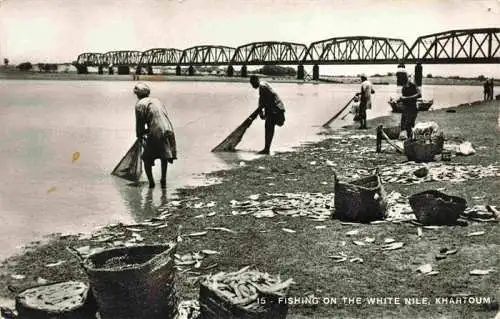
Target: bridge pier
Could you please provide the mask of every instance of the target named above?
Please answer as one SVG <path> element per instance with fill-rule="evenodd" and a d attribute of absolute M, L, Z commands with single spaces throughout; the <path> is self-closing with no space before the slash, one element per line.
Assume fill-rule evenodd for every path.
<path fill-rule="evenodd" d="M 178 65 L 176 67 L 176 76 L 180 76 L 181 74 L 181 67 L 182 66 Z"/>
<path fill-rule="evenodd" d="M 193 65 L 189 66 L 188 70 L 188 74 L 189 76 L 193 76 L 195 73 L 194 67 L 192 66 Z"/>
<path fill-rule="evenodd" d="M 414 80 L 417 87 L 421 87 L 422 86 L 423 68 L 421 63 L 417 63 L 415 66 Z"/>
<path fill-rule="evenodd" d="M 304 67 L 301 63 L 299 66 L 298 64 L 297 73 L 297 79 L 300 80 L 304 80 L 305 75 L 304 68 Z"/>
<path fill-rule="evenodd" d="M 102 75 L 104 72 L 103 73 L 103 68 L 104 67 L 100 66 L 98 68 L 98 74 Z"/>
<path fill-rule="evenodd" d="M 319 65 L 317 64 L 316 63 L 313 67 L 313 80 L 317 81 L 318 79 L 319 81 Z"/>
<path fill-rule="evenodd" d="M 229 77 L 233 77 L 234 75 L 234 69 L 232 65 L 229 65 L 227 69 L 227 76 Z"/>
<path fill-rule="evenodd" d="M 88 74 L 88 70 L 87 66 L 83 65 L 76 65 L 78 75 L 79 74 Z"/>
<path fill-rule="evenodd" d="M 147 68 L 147 74 L 150 75 L 154 75 L 153 69 L 152 66 L 149 65 Z"/>
<path fill-rule="evenodd" d="M 114 68 L 113 67 L 109 67 L 108 69 L 108 73 L 109 75 L 113 75 L 114 73 Z"/>
<path fill-rule="evenodd" d="M 247 71 L 247 67 L 248 66 L 244 65 L 241 67 L 240 76 L 242 77 L 246 77 L 248 76 Z"/>

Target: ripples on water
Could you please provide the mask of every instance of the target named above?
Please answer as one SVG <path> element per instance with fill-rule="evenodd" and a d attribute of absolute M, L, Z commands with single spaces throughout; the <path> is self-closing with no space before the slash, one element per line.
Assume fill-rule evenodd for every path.
<path fill-rule="evenodd" d="M 15 251 L 15 247 L 54 232 L 86 232 L 108 223 L 140 221 L 154 216 L 173 195 L 175 188 L 205 182 L 202 173 L 231 167 L 255 157 L 255 152 L 263 147 L 264 123 L 258 118 L 246 133 L 236 153 L 213 154 L 209 151 L 221 141 L 253 111 L 257 104 L 258 92 L 245 83 L 173 82 L 151 82 L 152 94 L 166 103 L 175 129 L 179 147 L 179 160 L 168 168 L 168 192 L 164 193 L 158 188 L 150 192 L 145 186 L 133 187 L 129 183 L 110 176 L 110 172 L 134 141 L 135 132 L 133 83 L 125 81 L 117 82 L 95 81 L 14 81 L 0 80 L 0 144 L 2 148 L 0 155 L 0 175 L 4 182 L 0 186 L 0 258 Z M 273 85 L 284 101 L 287 109 L 285 126 L 277 129 L 273 146 L 273 151 L 285 151 L 303 142 L 319 140 L 320 125 L 346 103 L 358 89 L 359 85 L 304 85 L 276 83 Z M 482 98 L 481 87 L 424 86 L 424 98 L 434 98 L 434 107 L 449 106 Z M 389 108 L 386 100 L 396 92 L 393 86 L 375 86 L 374 107 L 369 116 L 388 115 Z M 79 160 L 72 164 L 72 154 L 77 151 L 81 154 Z M 351 123 L 349 118 L 344 121 L 337 120 L 335 125 L 339 126 Z M 153 170 L 159 180 L 159 163 Z"/>

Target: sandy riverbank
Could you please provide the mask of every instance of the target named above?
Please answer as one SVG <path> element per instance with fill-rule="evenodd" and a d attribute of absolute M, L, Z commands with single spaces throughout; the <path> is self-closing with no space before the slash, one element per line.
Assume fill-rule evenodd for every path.
<path fill-rule="evenodd" d="M 9 284 L 19 287 L 34 285 L 40 278 L 51 281 L 86 278 L 76 261 L 65 249 L 66 245 L 87 250 L 133 242 L 153 243 L 174 240 L 180 232 L 183 239 L 178 245 L 179 255 L 211 248 L 221 253 L 204 258 L 201 268 L 179 274 L 183 299 L 197 298 L 198 290 L 196 279 L 199 275 L 237 269 L 250 263 L 260 269 L 286 278 L 293 277 L 296 283 L 290 291 L 291 296 L 348 297 L 400 297 L 435 298 L 463 295 L 489 298 L 487 303 L 454 305 L 432 304 L 423 306 L 390 304 L 378 305 L 321 304 L 317 305 L 299 304 L 290 306 L 290 318 L 329 318 L 334 317 L 367 318 L 376 313 L 387 318 L 444 317 L 480 318 L 493 317 L 498 309 L 500 278 L 494 274 L 498 273 L 500 240 L 498 236 L 498 223 L 466 220 L 467 226 L 453 226 L 420 230 L 412 223 L 399 221 L 376 224 L 345 224 L 333 219 L 315 219 L 308 215 L 311 209 L 329 206 L 311 208 L 304 202 L 320 197 L 325 205 L 334 189 L 333 171 L 343 180 L 367 174 L 376 167 L 389 174 L 382 179 L 387 192 L 396 191 L 404 197 L 426 189 L 435 189 L 466 198 L 469 207 L 476 205 L 500 205 L 499 191 L 500 187 L 498 164 L 499 136 L 498 116 L 500 101 L 474 103 L 453 108 L 455 113 L 440 110 L 420 113 L 418 121 L 436 121 L 444 130 L 448 145 L 470 141 L 478 153 L 467 157 L 453 157 L 450 163 L 437 162 L 428 165 L 430 170 L 439 168 L 447 170 L 442 178 L 420 181 L 410 173 L 421 165 L 406 162 L 405 157 L 396 153 L 385 143 L 383 153 L 375 153 L 374 127 L 378 124 L 393 125 L 398 123 L 400 114 L 378 119 L 369 122 L 371 129 L 361 131 L 350 127 L 339 131 L 325 131 L 326 140 L 301 147 L 294 152 L 281 153 L 244 163 L 237 169 L 216 172 L 208 175 L 224 180 L 219 184 L 180 190 L 180 201 L 171 202 L 167 210 L 158 212 L 160 217 L 149 223 L 130 225 L 112 225 L 90 236 L 55 235 L 49 244 L 31 246 L 24 254 L 7 259 L 1 269 L 1 295 L 12 298 L 12 294 L 6 288 Z M 279 214 L 283 198 L 274 193 L 290 194 L 288 205 L 302 213 L 295 217 Z M 389 237 L 404 244 L 401 249 L 386 251 L 380 249 Z M 362 258 L 362 263 L 348 262 L 336 263 L 328 256 L 342 254 L 352 258 Z M 449 172 L 460 172 L 473 168 L 477 171 L 459 179 L 446 179 Z M 433 276 L 425 276 L 416 270 L 426 263 L 439 272 Z M 442 259 L 435 259 L 443 247 L 458 249 L 458 253 Z M 231 201 L 244 201 L 254 199 L 257 210 L 235 206 Z M 496 272 L 481 276 L 469 275 L 473 269 L 492 269 Z M 207 231 L 204 236 L 191 237 L 186 234 Z M 207 230 L 211 227 L 223 227 L 231 231 Z M 45 265 L 60 262 L 60 266 L 50 267 Z M 295 232 L 283 231 L 284 227 Z"/>

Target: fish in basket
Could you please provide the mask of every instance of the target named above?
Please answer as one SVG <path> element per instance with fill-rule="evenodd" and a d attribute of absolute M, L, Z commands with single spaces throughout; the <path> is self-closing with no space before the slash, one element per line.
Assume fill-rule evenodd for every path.
<path fill-rule="evenodd" d="M 19 318 L 28 319 L 92 319 L 96 318 L 97 307 L 88 286 L 85 283 L 76 281 L 69 281 L 65 282 L 60 282 L 37 286 L 25 290 L 17 294 L 15 301 Z M 12 292 L 14 289 L 9 288 Z"/>
<path fill-rule="evenodd" d="M 292 279 L 281 282 L 279 278 L 256 270 L 252 270 L 247 266 L 235 272 L 221 272 L 204 278 L 200 284 L 199 304 L 200 304 L 201 319 L 218 319 L 223 318 L 230 319 L 282 319 L 286 318 L 288 310 L 288 306 L 285 300 L 290 285 L 294 283 Z"/>
<path fill-rule="evenodd" d="M 155 319 L 174 318 L 177 312 L 179 298 L 176 283 L 176 271 L 173 257 L 176 247 L 175 243 L 157 245 L 140 245 L 128 247 L 107 249 L 89 256 L 82 261 L 82 265 L 88 276 L 90 287 L 97 304 L 101 319 Z"/>
<path fill-rule="evenodd" d="M 386 215 L 387 206 L 386 195 L 377 170 L 374 175 L 348 182 L 340 182 L 334 172 L 335 188 L 335 212 L 333 216 L 341 220 L 357 222 L 369 222 L 384 219 Z"/>
<path fill-rule="evenodd" d="M 436 190 L 428 190 L 410 196 L 409 201 L 411 207 L 414 212 L 416 217 L 419 222 L 425 225 L 452 225 L 456 224 L 458 218 L 465 210 L 467 206 L 467 201 L 463 198 L 455 196 L 451 196 Z"/>
<path fill-rule="evenodd" d="M 430 122 L 421 122 L 416 124 L 412 132 L 412 138 L 405 141 L 404 144 L 404 151 L 409 161 L 422 162 L 427 162 L 434 161 L 435 155 L 439 154 L 443 151 L 444 143 L 444 135 L 438 124 L 432 121 Z"/>

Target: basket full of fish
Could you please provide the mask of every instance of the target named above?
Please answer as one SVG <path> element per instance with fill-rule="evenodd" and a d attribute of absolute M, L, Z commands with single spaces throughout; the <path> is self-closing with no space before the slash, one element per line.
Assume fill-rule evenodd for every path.
<path fill-rule="evenodd" d="M 404 150 L 408 160 L 418 162 L 429 162 L 434 160 L 434 156 L 442 152 L 444 144 L 444 135 L 438 124 L 432 121 L 430 122 L 425 122 L 417 123 L 414 128 L 412 133 L 412 137 L 404 142 Z"/>
<path fill-rule="evenodd" d="M 97 304 L 101 319 L 138 319 L 173 318 L 176 314 L 179 299 L 176 282 L 176 272 L 174 258 L 176 247 L 175 243 L 152 245 L 140 245 L 128 247 L 107 249 L 91 255 L 82 261 L 82 265 L 88 276 L 90 287 Z"/>
<path fill-rule="evenodd" d="M 206 319 L 227 318 L 244 319 L 275 319 L 286 318 L 288 309 L 287 305 L 284 301 L 288 292 L 289 286 L 295 282 L 291 279 L 282 282 L 278 276 L 272 276 L 267 273 L 260 272 L 257 270 L 252 270 L 247 266 L 236 272 L 220 272 L 216 274 L 205 277 L 200 284 L 200 292 L 199 299 L 201 318 Z"/>

